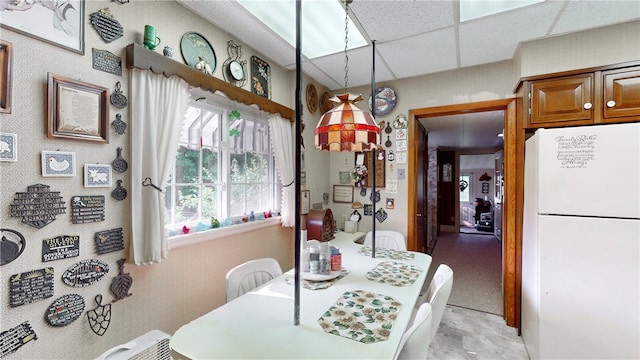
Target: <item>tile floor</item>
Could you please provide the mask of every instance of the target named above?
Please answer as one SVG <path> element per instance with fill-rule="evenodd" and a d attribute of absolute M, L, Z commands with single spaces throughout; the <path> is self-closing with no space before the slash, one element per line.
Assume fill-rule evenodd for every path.
<path fill-rule="evenodd" d="M 506 326 L 501 316 L 455 306 L 447 305 L 440 326 L 429 350 L 429 359 L 436 360 L 474 359 L 481 360 L 528 360 L 529 357 L 521 337 L 518 336 L 515 328 Z"/>

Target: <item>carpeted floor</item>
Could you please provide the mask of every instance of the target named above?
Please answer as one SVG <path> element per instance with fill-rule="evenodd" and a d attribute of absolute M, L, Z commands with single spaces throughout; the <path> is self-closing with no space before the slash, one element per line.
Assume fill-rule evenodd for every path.
<path fill-rule="evenodd" d="M 502 258 L 501 243 L 493 236 L 458 233 L 441 233 L 438 238 L 431 253 L 432 259 L 432 264 L 427 275 L 427 285 L 430 281 L 439 264 L 443 263 L 449 265 L 454 273 L 454 279 L 452 291 L 449 299 L 448 304 L 498 315 L 503 315 L 502 290 Z"/>

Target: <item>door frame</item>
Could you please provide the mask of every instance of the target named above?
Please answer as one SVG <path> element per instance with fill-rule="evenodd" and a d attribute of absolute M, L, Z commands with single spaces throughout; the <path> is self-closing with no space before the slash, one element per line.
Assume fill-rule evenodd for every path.
<path fill-rule="evenodd" d="M 416 175 L 418 152 L 425 149 L 417 149 L 417 122 L 423 118 L 500 110 L 504 111 L 504 183 L 503 222 L 503 241 L 502 245 L 503 259 L 503 310 L 506 325 L 519 328 L 520 324 L 520 270 L 519 266 L 521 259 L 521 222 L 517 205 L 521 197 L 522 178 L 521 169 L 523 157 L 524 140 L 518 134 L 522 134 L 522 126 L 516 118 L 516 98 L 505 99 L 414 109 L 410 109 L 408 113 L 408 164 L 407 181 L 408 185 L 407 228 L 408 249 L 413 250 L 416 246 L 416 215 L 419 211 L 416 199 L 417 190 Z"/>

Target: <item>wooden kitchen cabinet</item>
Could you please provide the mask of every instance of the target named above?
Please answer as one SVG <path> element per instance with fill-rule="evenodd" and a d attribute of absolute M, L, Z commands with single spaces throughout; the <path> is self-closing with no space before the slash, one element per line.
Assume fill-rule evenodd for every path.
<path fill-rule="evenodd" d="M 634 67 L 607 71 L 603 71 L 603 86 L 604 92 L 603 109 L 603 117 L 602 122 L 618 122 L 618 120 L 633 119 L 640 120 L 640 66 Z"/>
<path fill-rule="evenodd" d="M 596 68 L 578 70 L 532 77 L 523 79 L 519 85 L 525 89 L 527 94 L 523 99 L 527 112 L 525 119 L 525 128 L 539 128 L 572 126 L 640 121 L 640 61 L 619 64 Z"/>

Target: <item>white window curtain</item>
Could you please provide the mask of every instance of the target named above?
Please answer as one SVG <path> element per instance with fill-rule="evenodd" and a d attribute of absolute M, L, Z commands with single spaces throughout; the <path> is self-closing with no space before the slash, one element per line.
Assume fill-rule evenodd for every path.
<path fill-rule="evenodd" d="M 281 224 L 285 227 L 294 227 L 295 223 L 295 157 L 292 127 L 293 123 L 276 114 L 269 118 L 270 127 L 275 160 L 280 176 L 280 180 L 283 187 L 281 209 Z"/>
<path fill-rule="evenodd" d="M 168 78 L 161 74 L 155 74 L 150 71 L 133 68 L 131 75 L 131 92 L 132 96 L 130 129 L 131 147 L 130 175 L 131 179 L 131 229 L 130 256 L 136 265 L 152 264 L 167 258 L 168 248 L 164 229 L 165 219 L 164 193 L 151 186 L 143 186 L 143 182 L 164 189 L 167 184 L 177 148 L 180 133 L 190 96 L 188 83 L 179 77 L 173 76 Z"/>

